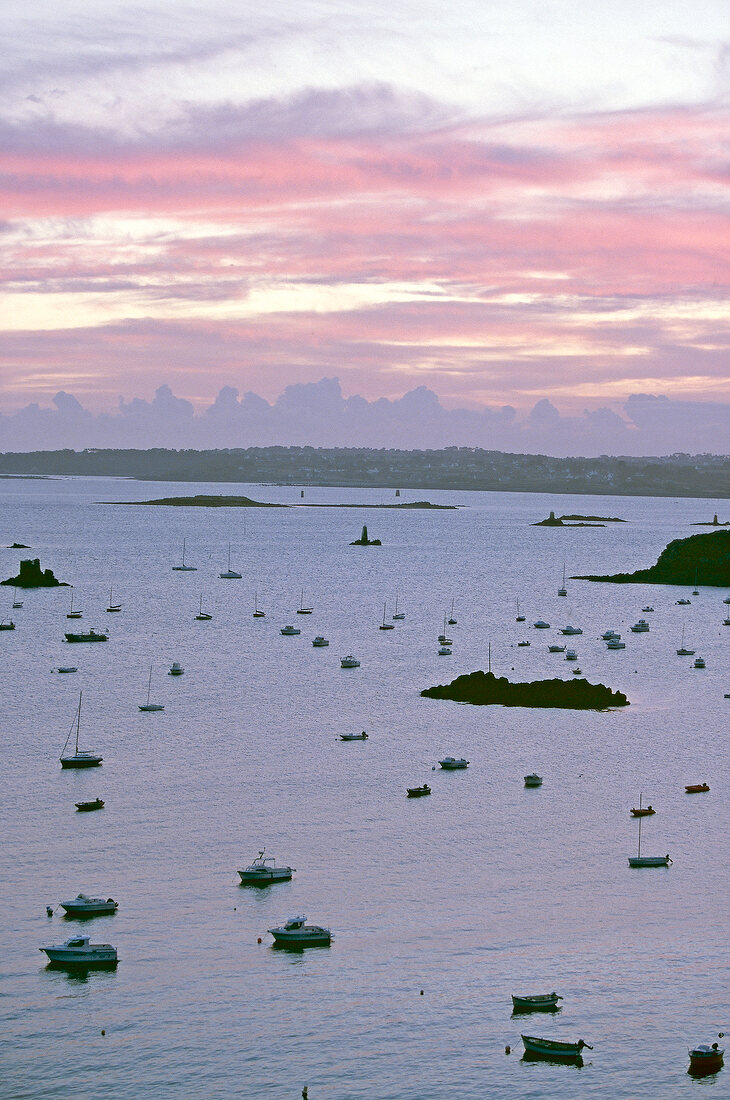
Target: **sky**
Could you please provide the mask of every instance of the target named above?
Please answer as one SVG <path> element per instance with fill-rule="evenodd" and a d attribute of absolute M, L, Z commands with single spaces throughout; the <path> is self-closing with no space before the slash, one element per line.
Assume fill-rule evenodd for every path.
<path fill-rule="evenodd" d="M 662 453 L 662 448 L 730 450 L 730 364 L 728 357 L 730 20 L 726 0 L 616 0 L 604 5 L 563 0 L 483 0 L 248 4 L 227 1 L 120 3 L 109 0 L 4 0 L 0 67 L 0 449 L 30 449 L 56 428 L 63 445 L 89 445 L 113 419 L 122 446 L 132 410 L 157 409 L 160 441 L 175 401 L 185 402 L 196 425 L 227 402 L 226 438 L 246 446 L 251 423 L 231 405 L 282 410 L 296 396 L 329 393 L 382 410 L 400 408 L 405 396 L 430 394 L 419 408 L 424 440 L 448 421 L 447 441 L 469 443 L 479 424 L 479 445 L 512 446 L 553 433 L 551 454 L 614 440 L 621 453 Z M 315 445 L 332 435 L 332 409 L 316 403 L 307 422 Z M 287 442 L 298 421 L 279 417 L 271 442 Z"/>

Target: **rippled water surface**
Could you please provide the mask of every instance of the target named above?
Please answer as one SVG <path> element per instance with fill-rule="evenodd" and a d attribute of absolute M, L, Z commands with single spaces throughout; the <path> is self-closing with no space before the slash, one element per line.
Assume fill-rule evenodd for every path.
<path fill-rule="evenodd" d="M 568 580 L 568 598 L 556 596 L 562 573 L 610 572 L 650 565 L 669 541 L 702 530 L 689 524 L 728 511 L 724 502 L 421 491 L 400 497 L 463 505 L 458 511 L 384 511 L 319 507 L 261 510 L 143 508 L 99 503 L 195 492 L 247 492 L 256 499 L 299 504 L 297 488 L 147 484 L 101 479 L 1 482 L 2 543 L 23 542 L 73 588 L 85 627 L 109 628 L 106 645 L 65 644 L 70 589 L 27 591 L 13 632 L 1 632 L 2 763 L 0 1095 L 11 1097 L 296 1097 L 378 1100 L 729 1096 L 728 1069 L 699 1083 L 686 1076 L 687 1047 L 728 1029 L 728 832 L 730 640 L 722 589 L 607 584 Z M 627 692 L 630 707 L 605 713 L 473 707 L 419 697 L 420 689 L 487 666 L 516 679 L 570 675 L 571 665 L 546 650 L 568 621 L 584 629 L 572 642 L 586 678 Z M 63 941 L 80 926 L 44 909 L 81 891 L 118 898 L 118 914 L 84 923 L 84 933 L 118 946 L 118 971 L 77 976 L 47 969 L 39 945 Z M 334 929 L 332 947 L 295 954 L 272 950 L 266 929 L 299 912 Z M 521 1061 L 520 1032 L 592 1043 L 583 1068 Z M 239 887 L 237 873 L 262 848 L 297 869 L 292 882 L 257 891 Z M 62 772 L 58 760 L 83 688 L 82 746 L 104 753 L 100 770 Z M 567 531 L 529 526 L 550 510 L 622 516 L 630 523 Z M 642 852 L 673 856 L 670 869 L 629 870 L 638 835 L 629 811 L 641 794 L 658 812 L 642 824 Z M 559 1014 L 512 1017 L 510 995 L 555 990 L 565 997 Z M 305 503 L 394 503 L 392 491 L 307 489 Z M 437 637 L 454 600 L 453 656 L 437 656 Z M 466 772 L 431 770 L 441 755 L 465 755 L 472 763 Z M 628 648 L 609 653 L 597 636 L 609 626 L 623 633 Z M 98 814 L 76 814 L 73 802 L 100 795 L 107 804 Z M 683 630 L 707 669 L 675 655 Z M 390 618 L 396 595 L 407 619 L 380 632 L 384 601 Z M 383 548 L 350 548 L 364 522 Z M 629 632 L 647 602 L 655 607 L 647 635 Z M 165 704 L 164 713 L 141 713 L 152 663 L 152 699 Z M 15 573 L 22 552 L 2 549 L 1 577 Z M 229 544 L 241 581 L 220 580 Z M 407 801 L 405 787 L 427 781 L 432 797 Z M 173 572 L 185 538 L 194 573 Z M 534 770 L 545 776 L 542 789 L 525 790 L 522 776 Z M 711 793 L 688 797 L 683 784 L 707 779 Z M 369 741 L 342 744 L 338 734 L 363 729 Z M 9 617 L 13 590 L 2 588 L 0 617 Z M 360 669 L 340 670 L 341 655 L 359 657 Z M 184 677 L 166 676 L 173 659 L 185 665 Z M 298 638 L 279 634 L 288 621 L 302 628 Z M 105 613 L 111 587 L 121 614 Z M 311 647 L 316 633 L 330 638 L 329 649 Z M 213 620 L 195 622 L 201 598 Z M 63 664 L 79 665 L 75 676 L 52 672 Z M 267 618 L 252 619 L 255 592 Z M 548 632 L 531 629 L 537 617 L 553 624 Z M 302 594 L 313 615 L 296 616 Z M 528 623 L 514 622 L 518 598 Z"/>

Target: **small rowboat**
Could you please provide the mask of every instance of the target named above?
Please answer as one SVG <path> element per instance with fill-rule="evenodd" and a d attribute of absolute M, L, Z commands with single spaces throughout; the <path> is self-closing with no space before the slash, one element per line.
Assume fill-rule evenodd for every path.
<path fill-rule="evenodd" d="M 686 793 L 702 793 L 710 791 L 709 785 L 705 782 L 702 783 L 686 785 L 685 788 Z"/>
<path fill-rule="evenodd" d="M 513 1009 L 514 1013 L 520 1013 L 536 1011 L 555 1011 L 559 1009 L 558 1001 L 564 998 L 553 991 L 552 993 L 541 995 L 530 995 L 520 996 L 512 995 Z"/>
<path fill-rule="evenodd" d="M 105 803 L 101 798 L 97 798 L 90 801 L 85 801 L 74 803 L 78 812 L 90 812 L 104 808 Z"/>
<path fill-rule="evenodd" d="M 368 735 L 365 730 L 360 733 L 352 733 L 340 734 L 340 741 L 363 741 L 368 739 Z"/>
<path fill-rule="evenodd" d="M 703 1044 L 689 1050 L 690 1064 L 687 1072 L 696 1077 L 708 1075 L 718 1071 L 724 1066 L 724 1050 L 719 1047 L 717 1041 L 710 1046 Z M 723 1032 L 718 1036 L 723 1038 Z"/>
<path fill-rule="evenodd" d="M 569 1062 L 582 1062 L 581 1053 L 583 1049 L 594 1049 L 581 1039 L 574 1043 L 521 1035 L 525 1048 L 525 1055 L 529 1056 Z"/>
<path fill-rule="evenodd" d="M 431 789 L 429 785 L 423 784 L 422 786 L 414 788 L 407 788 L 407 797 L 412 798 L 420 797 L 431 794 Z"/>
<path fill-rule="evenodd" d="M 651 816 L 656 812 L 651 805 L 647 807 L 632 808 L 630 812 L 632 816 L 637 817 Z"/>

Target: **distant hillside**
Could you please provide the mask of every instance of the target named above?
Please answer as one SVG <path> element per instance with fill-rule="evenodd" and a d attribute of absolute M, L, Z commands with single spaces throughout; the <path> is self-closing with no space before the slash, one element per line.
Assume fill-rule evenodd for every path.
<path fill-rule="evenodd" d="M 357 448 L 268 447 L 260 448 L 213 450 L 130 450 L 94 449 L 0 454 L 0 474 L 116 476 L 155 481 L 276 483 L 295 485 L 510 491 L 568 494 L 664 496 L 727 498 L 730 494 L 730 458 L 726 456 L 680 454 L 659 458 L 555 458 L 467 448 L 410 451 Z"/>

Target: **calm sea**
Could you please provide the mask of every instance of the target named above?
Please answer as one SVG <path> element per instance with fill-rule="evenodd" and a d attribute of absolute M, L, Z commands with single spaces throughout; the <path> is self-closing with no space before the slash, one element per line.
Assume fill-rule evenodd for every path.
<path fill-rule="evenodd" d="M 299 1097 L 306 1083 L 310 1100 L 379 1100 L 730 1096 L 730 1068 L 699 1083 L 687 1077 L 687 1047 L 730 1030 L 728 950 L 729 635 L 723 589 L 597 584 L 568 580 L 568 598 L 556 596 L 563 573 L 610 572 L 650 565 L 669 541 L 702 530 L 690 524 L 727 513 L 727 501 L 408 491 L 400 499 L 459 504 L 457 511 L 386 511 L 311 507 L 271 510 L 141 508 L 98 503 L 211 491 L 298 505 L 299 489 L 277 486 L 142 484 L 104 478 L 0 482 L 3 544 L 26 542 L 33 551 L 0 550 L 0 575 L 13 575 L 22 556 L 35 556 L 72 585 L 84 626 L 110 630 L 107 644 L 70 646 L 63 641 L 71 589 L 26 591 L 22 610 L 11 612 L 12 589 L 0 588 L 0 617 L 15 619 L 16 631 L 0 633 L 1 736 L 0 1093 L 3 1097 Z M 420 689 L 487 666 L 516 679 L 571 675 L 571 664 L 546 649 L 568 621 L 584 629 L 572 642 L 586 678 L 627 692 L 631 707 L 604 713 L 473 707 L 419 697 Z M 118 914 L 84 923 L 83 933 L 118 946 L 118 971 L 75 976 L 47 969 L 39 945 L 61 942 L 81 926 L 44 909 L 81 891 L 117 898 Z M 273 950 L 266 930 L 298 912 L 333 929 L 332 947 L 295 954 Z M 522 1061 L 521 1032 L 591 1043 L 583 1068 Z M 263 849 L 297 869 L 292 882 L 260 891 L 239 887 L 237 872 Z M 62 772 L 58 760 L 83 688 L 81 745 L 104 753 L 101 769 Z M 623 517 L 627 523 L 574 531 L 531 527 L 551 509 Z M 641 826 L 644 854 L 672 854 L 669 869 L 629 870 L 638 835 L 629 811 L 641 796 L 658 811 Z M 305 503 L 394 503 L 393 490 L 307 489 Z M 564 997 L 561 1013 L 512 1018 L 510 994 L 555 991 Z M 438 656 L 437 637 L 454 600 L 453 656 Z M 610 626 L 623 634 L 627 649 L 609 653 L 598 635 Z M 467 772 L 432 769 L 442 755 L 467 756 Z M 100 795 L 107 804 L 98 814 L 76 814 L 73 802 Z M 676 656 L 683 630 L 707 669 Z M 350 548 L 364 522 L 383 548 Z M 390 619 L 396 596 L 407 619 L 381 632 L 384 602 Z M 645 604 L 654 605 L 649 634 L 630 633 Z M 165 712 L 140 713 L 152 664 L 152 698 Z M 432 797 L 407 801 L 405 787 L 430 782 Z M 242 580 L 221 580 L 229 546 Z M 197 572 L 174 572 L 184 542 Z M 522 777 L 535 770 L 545 778 L 541 789 L 525 790 Z M 341 743 L 340 732 L 369 731 L 366 743 Z M 711 793 L 688 797 L 683 785 L 705 780 Z M 339 658 L 351 652 L 361 668 L 342 671 Z M 301 627 L 300 637 L 281 636 L 285 622 Z M 166 674 L 175 659 L 186 668 L 180 679 Z M 106 614 L 111 588 L 122 613 Z M 213 620 L 195 622 L 201 599 Z M 79 665 L 73 676 L 52 671 L 65 663 Z M 330 638 L 329 648 L 312 648 L 317 633 Z M 267 617 L 252 619 L 255 594 Z M 302 595 L 313 615 L 296 616 Z M 517 598 L 528 623 L 515 623 Z M 552 630 L 531 629 L 542 617 Z"/>

